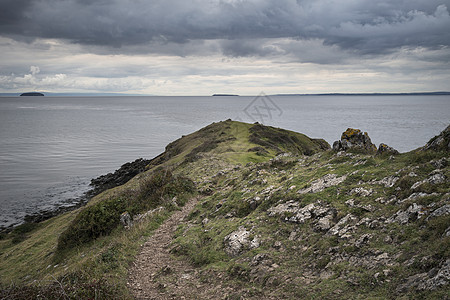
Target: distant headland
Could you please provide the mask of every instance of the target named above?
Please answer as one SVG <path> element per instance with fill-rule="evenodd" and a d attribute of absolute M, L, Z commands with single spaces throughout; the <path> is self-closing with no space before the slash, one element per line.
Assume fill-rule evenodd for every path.
<path fill-rule="evenodd" d="M 39 92 L 25 92 L 27 93 L 23 93 L 19 96 L 44 96 L 44 94 Z"/>
<path fill-rule="evenodd" d="M 271 96 L 419 96 L 440 95 L 450 95 L 450 92 L 446 91 L 439 91 L 437 92 L 422 92 L 400 93 L 323 93 L 301 94 L 277 94 Z"/>

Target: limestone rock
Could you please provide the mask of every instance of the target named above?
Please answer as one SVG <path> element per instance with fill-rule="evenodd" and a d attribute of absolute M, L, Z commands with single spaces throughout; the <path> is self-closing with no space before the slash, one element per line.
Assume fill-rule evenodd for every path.
<path fill-rule="evenodd" d="M 450 214 L 450 204 L 447 204 L 433 211 L 427 219 L 427 220 L 431 218 L 437 217 Z"/>
<path fill-rule="evenodd" d="M 334 215 L 330 214 L 324 217 L 320 218 L 317 222 L 314 227 L 317 231 L 324 231 L 328 230 L 332 227 L 333 223 L 332 218 L 333 220 L 333 216 Z"/>
<path fill-rule="evenodd" d="M 425 183 L 436 184 L 440 184 L 446 182 L 446 176 L 439 172 L 441 170 L 436 170 L 429 175 L 431 175 L 430 177 L 418 182 L 414 183 L 411 187 L 412 190 L 416 189 L 420 186 Z"/>
<path fill-rule="evenodd" d="M 268 210 L 268 215 L 272 217 L 278 215 L 282 215 L 286 213 L 296 213 L 299 209 L 299 203 L 293 200 L 291 200 L 284 203 L 283 203 L 269 209 Z"/>
<path fill-rule="evenodd" d="M 372 194 L 373 192 L 373 190 L 371 189 L 366 189 L 362 187 L 358 187 L 353 189 L 349 192 L 350 195 L 354 195 L 364 197 L 366 197 Z"/>
<path fill-rule="evenodd" d="M 375 153 L 377 150 L 376 146 L 372 143 L 370 138 L 366 132 L 362 133 L 360 129 L 349 128 L 344 132 L 342 134 L 340 140 L 333 143 L 333 151 L 346 151 L 352 149 L 359 150 L 368 153 Z"/>
<path fill-rule="evenodd" d="M 369 182 L 372 184 L 378 184 L 382 185 L 387 188 L 392 187 L 396 184 L 395 183 L 400 179 L 398 176 L 391 175 L 393 176 L 388 176 L 382 179 L 377 181 L 376 180 Z"/>
<path fill-rule="evenodd" d="M 357 221 L 357 218 L 351 214 L 347 214 L 347 215 L 338 221 L 332 228 L 328 230 L 327 234 L 330 235 L 335 235 L 341 238 L 347 238 L 351 237 L 351 233 L 355 230 L 355 226 L 346 223 Z"/>
<path fill-rule="evenodd" d="M 437 160 L 433 160 L 429 162 L 436 168 L 439 169 L 445 168 L 448 164 L 448 159 L 444 157 L 444 158 Z"/>
<path fill-rule="evenodd" d="M 237 230 L 231 233 L 224 238 L 224 246 L 225 246 L 224 250 L 228 255 L 233 256 L 237 256 L 247 247 L 251 249 L 259 247 L 260 242 L 256 236 L 253 240 L 249 240 L 250 236 L 250 232 L 245 229 L 247 228 L 240 226 Z"/>
<path fill-rule="evenodd" d="M 397 287 L 397 293 L 402 293 L 412 289 L 423 290 L 434 290 L 442 286 L 447 285 L 450 281 L 450 259 L 447 259 L 442 265 L 440 269 L 434 272 L 422 273 L 416 274 L 407 278 L 405 283 L 402 284 Z"/>
<path fill-rule="evenodd" d="M 128 212 L 125 212 L 120 215 L 120 222 L 124 227 L 129 229 L 130 228 L 136 224 L 149 217 L 164 210 L 164 207 L 160 207 L 153 209 L 146 212 L 142 214 L 138 214 L 132 217 L 131 216 Z"/>
<path fill-rule="evenodd" d="M 328 174 L 324 176 L 323 177 L 311 182 L 309 187 L 302 189 L 298 191 L 299 194 L 314 193 L 323 191 L 326 188 L 333 186 L 335 186 L 343 182 L 347 177 L 346 175 L 339 177 L 335 174 Z"/>
<path fill-rule="evenodd" d="M 447 259 L 443 265 L 439 270 L 436 275 L 428 280 L 425 287 L 426 289 L 433 290 L 441 286 L 447 285 L 450 281 L 450 259 Z"/>
<path fill-rule="evenodd" d="M 299 207 L 298 203 L 294 201 L 290 201 L 278 205 L 269 209 L 268 212 L 269 216 L 274 216 L 278 215 L 282 216 L 285 221 L 293 223 L 302 224 L 306 222 L 307 220 L 312 219 L 312 223 L 314 230 L 319 231 L 324 231 L 328 230 L 333 226 L 335 222 L 333 221 L 337 214 L 337 210 L 329 206 L 323 206 L 320 202 L 316 203 L 312 203 L 303 207 Z"/>
<path fill-rule="evenodd" d="M 130 228 L 133 224 L 132 219 L 129 213 L 127 212 L 125 212 L 120 215 L 120 223 L 126 228 Z"/>
<path fill-rule="evenodd" d="M 437 193 L 431 193 L 431 194 L 420 192 L 416 192 L 414 193 L 413 193 L 407 198 L 397 201 L 400 203 L 407 201 L 415 201 L 421 198 L 429 196 L 434 196 L 439 194 Z"/>
<path fill-rule="evenodd" d="M 411 221 L 413 221 L 422 217 L 426 212 L 423 207 L 422 205 L 418 205 L 414 203 L 408 207 L 405 211 L 400 210 L 390 218 L 386 220 L 386 223 L 391 223 L 396 222 L 400 224 L 406 224 Z"/>
<path fill-rule="evenodd" d="M 372 234 L 364 234 L 355 242 L 355 246 L 359 248 L 360 248 L 369 242 L 369 241 L 372 237 Z"/>
<path fill-rule="evenodd" d="M 436 136 L 429 141 L 422 149 L 423 150 L 447 151 L 449 151 L 450 149 L 450 125 L 445 129 L 437 136 Z"/>

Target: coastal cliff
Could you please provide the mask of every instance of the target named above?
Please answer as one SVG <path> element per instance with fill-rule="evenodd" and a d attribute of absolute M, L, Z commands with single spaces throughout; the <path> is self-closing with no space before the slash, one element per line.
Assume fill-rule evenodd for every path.
<path fill-rule="evenodd" d="M 213 124 L 170 143 L 162 154 L 150 160 L 140 160 L 125 166 L 121 171 L 93 181 L 99 194 L 83 207 L 36 224 L 25 224 L 2 236 L 0 243 L 0 298 L 35 298 L 39 293 L 42 297 L 64 299 L 87 298 L 110 299 L 114 298 L 199 299 L 299 299 L 410 298 L 444 299 L 450 294 L 450 191 L 449 180 L 450 126 L 419 149 L 402 154 L 385 144 L 376 147 L 367 134 L 358 129 L 348 128 L 332 147 L 322 139 L 313 139 L 299 133 L 258 124 L 249 124 L 229 120 Z"/>

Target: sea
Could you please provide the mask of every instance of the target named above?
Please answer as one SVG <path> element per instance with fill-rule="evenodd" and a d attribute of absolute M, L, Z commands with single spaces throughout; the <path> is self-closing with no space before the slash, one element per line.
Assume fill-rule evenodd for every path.
<path fill-rule="evenodd" d="M 20 224 L 26 215 L 41 211 L 73 206 L 88 189 L 91 179 L 118 169 L 122 164 L 140 158 L 150 159 L 163 152 L 168 143 L 214 122 L 229 119 L 252 123 L 256 122 L 303 133 L 312 138 L 322 138 L 332 145 L 348 127 L 357 128 L 367 132 L 375 144 L 385 143 L 404 153 L 422 146 L 431 138 L 441 132 L 450 122 L 450 96 L 398 95 L 374 95 L 272 96 L 261 94 L 257 96 L 166 97 L 150 96 L 64 97 L 0 97 L 0 228 Z"/>

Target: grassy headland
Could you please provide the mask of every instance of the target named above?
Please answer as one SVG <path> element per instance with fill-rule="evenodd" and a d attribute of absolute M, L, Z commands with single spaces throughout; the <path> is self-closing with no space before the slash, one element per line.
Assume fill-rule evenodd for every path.
<path fill-rule="evenodd" d="M 230 299 L 248 298 L 295 299 L 348 299 L 391 298 L 444 299 L 449 295 L 450 250 L 450 205 L 448 132 L 429 141 L 430 147 L 396 155 L 377 155 L 356 149 L 336 152 L 323 140 L 312 139 L 302 134 L 257 124 L 248 124 L 229 120 L 209 125 L 168 145 L 164 153 L 150 161 L 147 169 L 123 185 L 106 191 L 95 197 L 84 207 L 37 224 L 24 224 L 0 239 L 0 272 L 1 296 L 7 298 L 59 298 L 63 299 L 94 298 L 98 299 L 133 298 L 127 287 L 128 269 L 148 236 L 173 212 L 180 209 L 189 197 L 198 196 L 200 200 L 185 222 L 181 223 L 173 238 L 171 251 L 176 258 L 189 261 L 203 277 L 205 284 L 232 288 L 226 296 Z M 133 224 L 119 222 L 127 217 Z"/>

